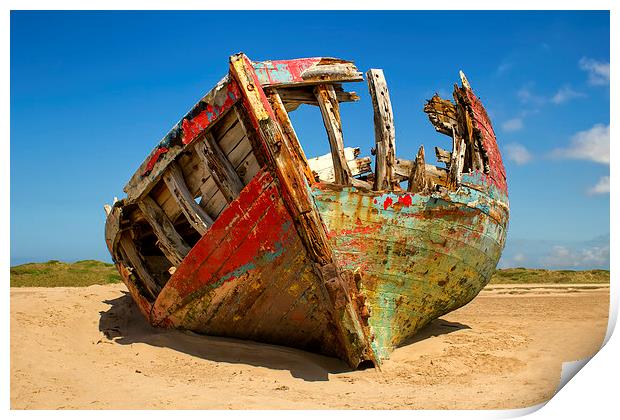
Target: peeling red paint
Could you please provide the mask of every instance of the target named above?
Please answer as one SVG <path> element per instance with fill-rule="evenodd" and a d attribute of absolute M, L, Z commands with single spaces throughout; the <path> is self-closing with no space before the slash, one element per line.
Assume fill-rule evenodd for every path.
<path fill-rule="evenodd" d="M 393 201 L 391 197 L 387 197 L 385 200 L 383 206 L 385 211 L 386 210 L 393 204 Z"/>
<path fill-rule="evenodd" d="M 402 204 L 403 206 L 408 207 L 412 205 L 412 196 L 408 194 L 404 194 L 406 195 L 399 196 L 398 199 L 398 203 Z"/>
<path fill-rule="evenodd" d="M 151 172 L 157 162 L 163 154 L 168 153 L 169 149 L 165 147 L 159 147 L 151 156 L 142 175 L 144 176 Z"/>
<path fill-rule="evenodd" d="M 225 101 L 220 105 L 210 103 L 206 105 L 206 109 L 193 118 L 191 119 L 184 118 L 182 122 L 183 137 L 182 140 L 183 144 L 188 144 L 194 140 L 198 136 L 221 115 L 233 105 L 240 97 L 239 87 L 236 82 L 232 81 L 226 86 L 227 92 Z"/>

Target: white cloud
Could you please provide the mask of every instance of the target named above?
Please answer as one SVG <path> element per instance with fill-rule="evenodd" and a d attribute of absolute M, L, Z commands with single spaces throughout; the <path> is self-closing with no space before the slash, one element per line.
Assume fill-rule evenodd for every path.
<path fill-rule="evenodd" d="M 507 60 L 503 60 L 499 65 L 496 70 L 496 75 L 501 75 L 505 73 L 513 67 L 513 62 Z"/>
<path fill-rule="evenodd" d="M 574 268 L 588 266 L 605 266 L 609 265 L 610 251 L 609 243 L 605 245 L 585 247 L 580 249 L 570 249 L 565 246 L 554 246 L 551 250 L 542 260 L 545 265 L 550 268 L 559 267 L 569 267 Z"/>
<path fill-rule="evenodd" d="M 576 133 L 571 139 L 570 145 L 566 148 L 555 149 L 551 154 L 558 158 L 580 159 L 587 160 L 603 164 L 610 164 L 610 129 L 609 125 L 597 124 L 590 129 Z"/>
<path fill-rule="evenodd" d="M 528 84 L 520 88 L 517 92 L 517 96 L 522 103 L 525 104 L 541 105 L 545 103 L 546 99 L 542 96 L 537 94 L 532 91 L 532 84 Z"/>
<path fill-rule="evenodd" d="M 526 261 L 527 257 L 522 253 L 518 253 L 513 256 L 513 260 L 517 263 L 520 263 Z"/>
<path fill-rule="evenodd" d="M 555 104 L 560 104 L 568 101 L 572 99 L 585 96 L 585 94 L 574 90 L 569 86 L 564 86 L 559 89 L 553 97 L 551 97 L 551 101 Z"/>
<path fill-rule="evenodd" d="M 512 118 L 502 123 L 502 127 L 503 131 L 510 132 L 518 131 L 519 130 L 523 128 L 523 122 L 521 118 Z"/>
<path fill-rule="evenodd" d="M 590 58 L 584 57 L 579 60 L 579 67 L 588 73 L 588 82 L 592 85 L 605 85 L 609 84 L 610 78 L 610 63 L 606 62 L 601 62 Z"/>
<path fill-rule="evenodd" d="M 525 146 L 518 143 L 507 144 L 504 148 L 506 157 L 510 160 L 515 162 L 518 165 L 524 165 L 532 160 L 532 156 Z"/>
<path fill-rule="evenodd" d="M 605 194 L 610 192 L 610 177 L 608 176 L 602 176 L 599 180 L 597 184 L 590 188 L 588 192 L 591 194 Z"/>

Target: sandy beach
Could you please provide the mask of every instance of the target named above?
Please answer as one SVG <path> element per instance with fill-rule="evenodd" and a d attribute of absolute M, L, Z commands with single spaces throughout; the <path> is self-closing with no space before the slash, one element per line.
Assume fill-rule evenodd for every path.
<path fill-rule="evenodd" d="M 414 339 L 397 349 L 379 372 L 373 369 L 354 371 L 338 360 L 284 347 L 150 328 L 135 307 L 122 284 L 76 288 L 11 288 L 11 409 L 149 409 L 153 408 L 230 409 L 434 409 L 521 408 L 545 401 L 553 395 L 559 383 L 562 362 L 588 357 L 599 349 L 606 332 L 609 300 L 609 285 L 490 285 L 470 304 L 431 323 Z"/>

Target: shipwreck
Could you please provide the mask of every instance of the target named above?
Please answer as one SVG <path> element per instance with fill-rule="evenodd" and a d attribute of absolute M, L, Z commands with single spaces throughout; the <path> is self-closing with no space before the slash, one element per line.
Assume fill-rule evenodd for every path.
<path fill-rule="evenodd" d="M 397 158 L 394 124 L 389 92 L 382 70 L 372 69 L 365 73 L 374 112 L 374 165 L 355 148 L 345 148 L 339 104 L 359 100 L 359 96 L 342 88 L 344 83 L 364 81 L 354 62 L 333 58 L 312 58 L 254 62 L 242 53 L 230 57 L 229 73 L 172 128 L 146 158 L 124 188 L 126 197 L 106 207 L 105 240 L 118 271 L 141 312 L 153 326 L 184 329 L 210 335 L 225 336 L 295 347 L 341 358 L 354 368 L 363 363 L 379 367 L 397 345 L 416 334 L 425 324 L 470 302 L 490 280 L 504 246 L 509 215 L 506 176 L 492 125 L 482 104 L 461 72 L 461 86 L 454 85 L 453 101 L 434 96 L 423 107 L 436 131 L 452 138 L 452 150 L 434 149 L 438 165 L 429 164 L 423 147 L 409 159 Z M 313 159 L 306 158 L 288 114 L 303 105 L 319 107 L 332 153 Z"/>

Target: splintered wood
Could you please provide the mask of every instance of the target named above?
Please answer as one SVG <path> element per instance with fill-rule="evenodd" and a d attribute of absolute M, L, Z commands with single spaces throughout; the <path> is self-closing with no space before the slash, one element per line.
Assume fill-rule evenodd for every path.
<path fill-rule="evenodd" d="M 395 148 L 395 133 L 393 116 L 391 103 L 386 81 L 382 70 L 378 69 L 372 69 L 366 72 L 370 96 L 371 96 L 374 114 L 376 153 L 375 178 L 374 185 L 374 190 L 393 190 L 397 183 L 394 174 Z"/>
<path fill-rule="evenodd" d="M 344 144 L 342 130 L 342 124 L 340 116 L 338 101 L 333 85 L 316 85 L 314 92 L 319 104 L 325 127 L 327 131 L 332 156 L 335 182 L 341 185 L 350 185 L 352 176 L 347 163 L 344 153 Z"/>

